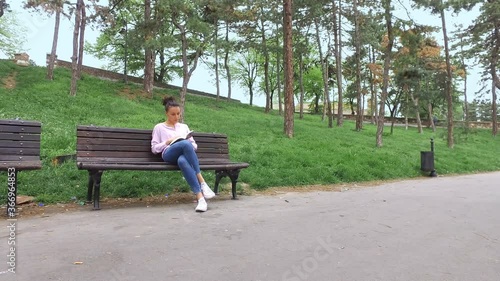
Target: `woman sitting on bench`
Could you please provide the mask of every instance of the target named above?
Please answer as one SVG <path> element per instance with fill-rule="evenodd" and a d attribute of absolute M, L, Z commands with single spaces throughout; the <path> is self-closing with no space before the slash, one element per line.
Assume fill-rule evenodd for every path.
<path fill-rule="evenodd" d="M 190 131 L 187 125 L 179 122 L 180 114 L 180 105 L 175 101 L 173 97 L 163 97 L 163 103 L 166 114 L 166 121 L 158 124 L 154 128 L 152 134 L 151 149 L 154 154 L 161 154 L 164 161 L 170 164 L 177 164 L 182 172 L 192 191 L 196 196 L 198 203 L 195 209 L 198 212 L 204 212 L 208 209 L 206 199 L 214 198 L 215 194 L 206 183 L 200 172 L 198 157 L 195 152 L 197 145 L 193 137 L 189 135 Z"/>

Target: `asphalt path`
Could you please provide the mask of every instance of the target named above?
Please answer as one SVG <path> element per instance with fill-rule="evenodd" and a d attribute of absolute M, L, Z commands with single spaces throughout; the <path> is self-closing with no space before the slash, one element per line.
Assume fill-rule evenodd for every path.
<path fill-rule="evenodd" d="M 145 207 L 136 207 L 56 214 L 46 217 L 20 218 L 16 221 L 4 220 L 0 235 L 0 280 L 34 280 L 38 281 L 59 280 L 97 280 L 108 281 L 149 280 L 270 281 L 274 280 L 369 281 L 500 281 L 500 172 L 483 174 L 419 179 L 394 182 L 337 192 L 284 193 L 272 196 L 240 196 L 240 200 L 217 200 L 209 202 L 209 211 L 205 213 L 194 213 L 194 203 Z M 15 240 L 15 258 L 12 264 L 12 248 Z"/>

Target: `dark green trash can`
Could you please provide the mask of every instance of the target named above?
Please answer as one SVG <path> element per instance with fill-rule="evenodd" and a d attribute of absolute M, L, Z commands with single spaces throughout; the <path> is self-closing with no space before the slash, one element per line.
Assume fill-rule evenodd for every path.
<path fill-rule="evenodd" d="M 429 176 L 432 177 L 437 177 L 437 174 L 435 170 L 434 161 L 434 152 L 432 151 L 421 151 L 421 170 L 426 172 L 430 172 Z"/>
<path fill-rule="evenodd" d="M 430 172 L 434 170 L 434 152 L 430 151 L 421 151 L 421 170 L 423 171 Z"/>

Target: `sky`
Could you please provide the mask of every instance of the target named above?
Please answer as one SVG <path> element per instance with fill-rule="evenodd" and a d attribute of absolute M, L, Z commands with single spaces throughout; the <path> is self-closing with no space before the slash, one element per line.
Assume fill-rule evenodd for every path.
<path fill-rule="evenodd" d="M 33 12 L 28 12 L 22 8 L 21 0 L 10 1 L 11 9 L 15 12 L 19 22 L 27 31 L 25 35 L 26 41 L 24 50 L 29 54 L 31 59 L 39 66 L 44 66 L 45 62 L 46 54 L 50 52 L 52 45 L 54 22 L 54 17 L 50 17 Z M 408 20 L 408 12 L 414 20 L 421 24 L 426 24 L 441 27 L 441 21 L 439 17 L 435 15 L 431 15 L 429 11 L 415 10 L 410 8 L 409 0 L 395 1 L 395 16 Z M 57 55 L 59 59 L 64 60 L 71 61 L 72 47 L 73 22 L 61 17 Z M 214 74 L 203 64 L 199 64 L 198 68 L 194 72 L 189 84 L 189 88 L 202 91 L 216 93 Z M 457 16 L 447 13 L 448 28 L 450 32 L 453 31 L 455 24 L 460 23 L 467 25 L 477 16 L 478 10 L 468 13 L 464 13 Z M 468 83 L 469 93 L 479 88 L 479 75 L 480 69 L 476 68 L 471 70 Z M 89 54 L 84 54 L 83 64 L 85 65 L 100 68 L 104 68 L 106 62 L 101 61 Z M 233 92 L 232 97 L 239 100 L 244 103 L 249 103 L 249 97 L 241 87 L 233 84 Z M 85 35 L 85 42 L 94 43 L 99 35 L 99 31 L 87 27 Z M 260 106 L 265 106 L 265 96 L 254 96 L 254 104 Z M 221 80 L 221 96 L 227 96 L 227 81 Z M 442 32 L 434 34 L 439 44 L 442 45 Z M 182 81 L 180 78 L 170 82 L 170 84 L 181 86 Z M 407 8 L 409 12 L 406 11 L 400 3 L 403 3 Z"/>

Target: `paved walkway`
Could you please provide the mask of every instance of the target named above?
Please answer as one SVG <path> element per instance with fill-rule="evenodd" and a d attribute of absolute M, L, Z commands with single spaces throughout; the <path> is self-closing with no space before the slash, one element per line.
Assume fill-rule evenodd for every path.
<path fill-rule="evenodd" d="M 202 214 L 193 212 L 194 204 L 74 212 L 42 218 L 21 218 L 16 223 L 16 274 L 4 273 L 10 267 L 7 263 L 9 227 L 2 227 L 0 231 L 0 252 L 5 262 L 0 263 L 0 280 L 35 280 L 39 281 L 60 280 L 87 280 L 110 281 L 147 280 L 270 281 L 277 280 L 356 281 L 500 281 L 500 172 L 476 175 L 430 178 L 389 183 L 373 187 L 337 192 L 288 193 L 283 195 L 242 197 L 239 201 L 219 200 L 211 202 L 209 211 Z"/>

